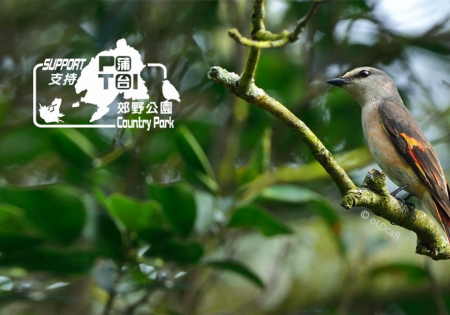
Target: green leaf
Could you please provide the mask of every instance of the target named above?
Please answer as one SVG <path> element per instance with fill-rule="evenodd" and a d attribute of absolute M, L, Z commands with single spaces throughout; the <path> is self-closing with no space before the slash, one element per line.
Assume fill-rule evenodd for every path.
<path fill-rule="evenodd" d="M 176 138 L 179 151 L 188 165 L 189 175 L 193 176 L 208 189 L 215 193 L 217 192 L 218 188 L 213 170 L 205 154 L 200 145 L 192 134 L 185 126 L 180 126 L 177 130 Z"/>
<path fill-rule="evenodd" d="M 340 225 L 341 220 L 339 216 L 331 205 L 328 200 L 315 192 L 299 186 L 291 185 L 277 185 L 264 189 L 258 197 L 258 202 L 277 202 L 295 204 L 301 204 L 306 203 L 311 204 L 316 212 L 325 219 L 330 226 Z"/>
<path fill-rule="evenodd" d="M 32 248 L 30 247 L 35 247 L 43 243 L 45 241 L 40 237 L 36 236 L 32 228 L 25 218 L 24 211 L 21 209 L 15 206 L 7 204 L 0 204 L 0 252 L 6 252 L 17 251 Z"/>
<path fill-rule="evenodd" d="M 0 124 L 4 124 L 5 121 L 8 116 L 9 110 L 10 112 L 10 106 L 13 104 L 11 94 L 6 91 L 4 89 L 0 95 Z M 22 129 L 21 127 L 19 130 Z"/>
<path fill-rule="evenodd" d="M 242 186 L 239 192 L 239 199 L 247 203 L 254 199 L 263 189 L 278 183 L 284 182 L 285 183 L 300 183 L 323 179 L 329 179 L 329 175 L 320 164 L 320 163 L 315 160 L 306 164 L 288 165 L 280 166 L 273 170 L 263 173 L 254 180 L 246 185 Z M 335 156 L 337 162 L 348 172 L 355 169 L 358 169 L 373 162 L 372 156 L 366 145 L 364 145 L 356 149 L 344 152 Z M 246 168 L 239 168 L 236 172 L 244 172 Z M 243 176 L 241 175 L 237 175 L 238 178 Z"/>
<path fill-rule="evenodd" d="M 51 185 L 32 189 L 26 188 L 4 187 L 0 189 L 0 200 L 18 207 L 24 211 L 26 219 L 38 229 L 43 235 L 57 242 L 64 244 L 71 242 L 81 233 L 86 219 L 86 215 L 84 205 L 80 198 L 80 193 L 76 190 L 69 186 L 57 185 Z"/>
<path fill-rule="evenodd" d="M 93 159 L 98 155 L 97 150 L 93 143 L 85 136 L 79 131 L 75 129 L 58 129 L 58 131 L 66 137 L 66 139 L 77 145 L 79 149 L 83 151 L 86 155 Z"/>
<path fill-rule="evenodd" d="M 184 237 L 188 236 L 194 226 L 196 215 L 196 207 L 193 190 L 187 185 L 183 183 L 178 183 L 176 184 L 166 186 L 154 185 L 149 186 L 149 193 L 150 199 L 155 200 L 161 204 L 162 206 L 163 213 L 179 236 Z"/>
<path fill-rule="evenodd" d="M 107 208 L 107 201 L 108 199 L 106 195 L 102 189 L 100 187 L 96 186 L 92 186 L 90 189 L 90 192 L 91 190 L 93 196 L 99 204 L 101 206 L 105 208 Z"/>
<path fill-rule="evenodd" d="M 167 261 L 172 261 L 182 263 L 195 263 L 200 260 L 203 255 L 204 250 L 201 244 L 194 242 L 188 243 L 184 243 L 176 241 L 169 241 L 164 243 L 159 243 L 151 246 L 145 254 L 146 256 L 155 257 L 159 257 Z"/>
<path fill-rule="evenodd" d="M 2 233 L 0 236 L 0 252 L 9 252 L 27 249 L 27 250 L 33 247 L 35 247 L 43 243 L 43 240 L 40 238 L 19 234 L 6 234 Z"/>
<path fill-rule="evenodd" d="M 48 137 L 48 131 L 41 129 L 40 132 L 36 132 L 36 128 L 34 126 L 28 127 L 23 126 L 20 128 L 12 128 L 7 131 L 9 132 L 4 132 L 0 138 L 0 165 L 13 165 L 29 163 L 31 161 L 37 156 L 48 153 L 52 148 L 51 142 Z M 0 99 L 2 98 L 4 89 L 0 95 Z M 1 108 L 0 112 L 5 109 Z M 1 107 L 1 100 L 0 102 L 0 107 Z"/>
<path fill-rule="evenodd" d="M 110 216 L 103 212 L 97 214 L 97 217 L 95 218 L 96 226 L 96 235 L 95 239 L 96 247 L 101 255 L 118 260 L 122 259 L 124 248 L 122 237 L 118 227 L 114 221 Z"/>
<path fill-rule="evenodd" d="M 394 263 L 392 264 L 376 267 L 369 271 L 370 277 L 373 278 L 385 275 L 390 277 L 397 276 L 405 277 L 409 280 L 414 281 L 419 281 L 426 280 L 428 276 L 427 271 L 423 268 L 412 264 L 404 263 Z"/>
<path fill-rule="evenodd" d="M 231 228 L 235 227 L 248 228 L 255 228 L 259 230 L 263 235 L 268 236 L 272 236 L 280 234 L 288 234 L 292 233 L 292 230 L 277 218 L 267 211 L 255 205 L 249 205 L 241 208 L 236 209 L 232 215 L 228 225 Z"/>
<path fill-rule="evenodd" d="M 148 227 L 138 231 L 138 237 L 143 240 L 151 244 L 153 244 L 161 242 L 165 242 L 169 239 L 173 237 L 173 232 L 167 229 L 155 227 Z"/>
<path fill-rule="evenodd" d="M 248 165 L 244 170 L 240 170 L 239 175 L 238 182 L 240 185 L 251 181 L 261 174 L 267 171 L 269 167 L 270 162 L 271 148 L 271 140 L 272 132 L 270 128 L 266 128 L 257 142 L 252 152 L 252 156 Z"/>
<path fill-rule="evenodd" d="M 98 155 L 96 146 L 81 132 L 75 129 L 54 129 L 52 135 L 52 141 L 55 151 L 59 152 L 61 156 L 63 156 L 75 166 L 82 169 L 86 169 L 92 167 L 92 162 Z"/>
<path fill-rule="evenodd" d="M 342 228 L 341 219 L 328 200 L 315 192 L 299 186 L 291 185 L 277 185 L 264 189 L 258 197 L 258 202 L 274 202 L 292 204 L 308 204 L 320 216 L 324 219 L 333 235 L 336 243 L 343 254 L 345 251 L 345 247 L 340 237 Z"/>
<path fill-rule="evenodd" d="M 0 256 L 0 266 L 19 266 L 32 271 L 47 271 L 65 273 L 83 273 L 90 270 L 96 258 L 95 253 L 84 251 L 62 252 L 60 250 L 38 249 L 33 249 L 31 250 L 24 250 L 16 252 L 11 252 L 6 255 Z"/>
<path fill-rule="evenodd" d="M 24 226 L 24 211 L 17 207 L 12 205 L 6 204 L 0 204 L 0 230 L 2 233 L 14 231 L 18 231 L 23 230 Z"/>
<path fill-rule="evenodd" d="M 127 229 L 136 231 L 151 225 L 160 225 L 161 221 L 159 214 L 161 211 L 161 206 L 156 202 L 151 200 L 146 202 L 142 202 L 120 194 L 113 194 L 108 198 L 107 205 L 108 211 L 124 225 Z"/>
<path fill-rule="evenodd" d="M 209 191 L 214 194 L 218 194 L 217 193 L 219 189 L 217 182 L 214 179 L 203 173 L 190 168 L 187 168 L 185 171 L 186 180 L 193 183 L 193 184 L 197 184 L 205 188 Z"/>
<path fill-rule="evenodd" d="M 245 266 L 237 261 L 231 260 L 207 260 L 202 262 L 202 265 L 211 267 L 223 270 L 231 271 L 240 275 L 244 277 L 259 287 L 263 289 L 265 288 L 263 281 L 253 272 Z"/>
<path fill-rule="evenodd" d="M 188 164 L 195 169 L 203 173 L 208 175 L 209 177 L 214 178 L 214 174 L 211 166 L 206 156 L 201 147 L 187 127 L 183 125 L 178 128 L 176 137 L 179 150 L 185 159 Z"/>
<path fill-rule="evenodd" d="M 273 201 L 277 202 L 294 203 L 294 204 L 301 203 L 305 203 L 322 197 L 320 195 L 308 189 L 299 186 L 289 185 L 277 185 L 264 189 L 259 196 L 259 200 L 264 201 Z"/>
<path fill-rule="evenodd" d="M 195 193 L 195 197 L 197 208 L 197 212 L 195 226 L 195 230 L 198 235 L 202 236 L 210 232 L 212 227 L 215 222 L 216 215 L 218 211 L 218 204 L 220 201 L 214 196 L 205 191 L 197 190 Z"/>

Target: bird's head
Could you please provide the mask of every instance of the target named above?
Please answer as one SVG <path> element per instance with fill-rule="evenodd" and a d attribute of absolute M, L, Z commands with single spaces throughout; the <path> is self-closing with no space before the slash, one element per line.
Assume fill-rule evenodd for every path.
<path fill-rule="evenodd" d="M 374 101 L 383 101 L 387 100 L 396 101 L 400 99 L 400 103 L 402 103 L 396 86 L 393 80 L 384 72 L 378 69 L 370 67 L 360 67 L 352 70 L 337 78 L 330 79 L 326 81 L 329 84 L 337 86 L 343 89 L 362 106 L 363 106 Z"/>

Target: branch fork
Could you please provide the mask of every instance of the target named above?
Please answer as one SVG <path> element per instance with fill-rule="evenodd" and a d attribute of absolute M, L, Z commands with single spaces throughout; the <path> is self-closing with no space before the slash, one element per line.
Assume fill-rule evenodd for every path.
<path fill-rule="evenodd" d="M 260 29 L 252 31 L 252 39 L 246 38 L 235 28 L 229 30 L 228 35 L 241 45 L 262 49 L 282 47 L 298 40 L 306 25 L 316 11 L 319 4 L 324 1 L 315 0 L 306 15 L 298 21 L 293 31 L 291 32 L 284 30 L 280 33 L 276 34 L 266 31 L 262 24 L 259 21 L 263 19 L 264 13 L 260 14 L 261 10 L 254 11 L 251 19 L 257 19 L 259 24 Z"/>
<path fill-rule="evenodd" d="M 342 197 L 341 204 L 344 208 L 349 209 L 357 206 L 369 208 L 373 213 L 386 219 L 396 225 L 403 227 L 416 233 L 418 240 L 415 253 L 428 256 L 435 260 L 450 259 L 450 247 L 447 240 L 443 237 L 439 228 L 431 218 L 422 211 L 411 208 L 404 202 L 391 195 L 387 189 L 386 182 L 386 175 L 374 169 L 369 171 L 360 189 L 350 190 Z"/>

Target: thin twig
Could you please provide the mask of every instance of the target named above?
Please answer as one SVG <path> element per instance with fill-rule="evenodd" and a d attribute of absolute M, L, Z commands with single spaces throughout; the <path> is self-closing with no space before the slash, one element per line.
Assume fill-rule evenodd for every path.
<path fill-rule="evenodd" d="M 305 16 L 298 21 L 296 26 L 294 30 L 289 34 L 289 38 L 290 42 L 293 42 L 299 39 L 301 34 L 303 31 L 306 25 L 315 13 L 318 7 L 318 6 L 321 2 L 316 0 L 311 6 L 309 10 Z"/>
<path fill-rule="evenodd" d="M 133 304 L 128 307 L 124 312 L 124 314 L 128 315 L 132 315 L 138 307 L 144 304 L 150 297 L 153 292 L 152 290 L 148 289 L 140 299 Z"/>
<path fill-rule="evenodd" d="M 123 268 L 123 264 L 124 266 L 125 259 L 123 259 L 119 262 L 118 267 L 118 273 L 116 278 L 108 293 L 108 298 L 107 302 L 103 311 L 103 315 L 109 315 L 113 307 L 115 297 L 117 296 L 117 291 L 116 289 L 121 280 L 122 277 L 124 273 Z"/>
<path fill-rule="evenodd" d="M 252 32 L 252 40 L 245 37 L 235 28 L 229 30 L 228 35 L 239 43 L 246 46 L 259 49 L 275 48 L 284 46 L 291 43 L 297 41 L 300 37 L 306 25 L 312 17 L 316 11 L 318 6 L 322 1 L 314 1 L 306 15 L 298 21 L 293 31 L 292 32 L 284 31 L 278 34 L 274 34 L 263 29 L 257 32 Z"/>

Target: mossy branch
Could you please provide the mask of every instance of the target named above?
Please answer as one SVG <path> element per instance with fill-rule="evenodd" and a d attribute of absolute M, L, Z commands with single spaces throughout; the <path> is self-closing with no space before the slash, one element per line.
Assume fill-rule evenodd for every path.
<path fill-rule="evenodd" d="M 251 35 L 251 39 L 246 38 L 241 35 L 237 29 L 233 29 L 229 30 L 229 36 L 233 38 L 238 42 L 246 46 L 250 47 L 250 49 L 239 84 L 239 89 L 244 92 L 247 91 L 249 85 L 255 76 L 257 65 L 261 51 L 261 49 L 268 48 L 280 47 L 298 40 L 305 27 L 316 11 L 319 4 L 325 1 L 323 0 L 314 0 L 307 14 L 297 22 L 296 26 L 292 32 L 284 31 L 279 34 L 274 34 L 265 29 L 264 20 L 265 15 L 264 0 L 255 0 L 254 3 L 251 19 L 252 23 Z"/>
<path fill-rule="evenodd" d="M 251 47 L 249 52 L 239 84 L 239 89 L 244 92 L 247 91 L 248 87 L 250 83 L 253 79 L 255 75 L 258 61 L 260 54 L 260 49 L 255 47 Z M 251 33 L 252 35 L 252 39 L 256 39 L 257 34 L 261 32 L 265 32 L 265 27 L 263 19 L 265 15 L 264 0 L 255 0 L 251 19 L 252 21 L 252 29 Z"/>
<path fill-rule="evenodd" d="M 253 22 L 252 36 L 251 40 L 245 37 L 235 28 L 229 30 L 228 35 L 239 43 L 246 46 L 259 49 L 275 48 L 284 46 L 298 40 L 306 25 L 316 11 L 319 4 L 325 1 L 315 0 L 306 15 L 298 21 L 293 31 L 289 32 L 285 30 L 278 34 L 274 34 L 265 30 L 262 20 L 265 14 L 255 15 L 255 9 L 251 19 L 256 17 L 260 18 L 261 23 L 257 24 Z M 258 5 L 263 4 L 261 1 L 255 1 L 255 5 L 259 2 Z M 261 27 L 263 28 L 255 29 L 255 27 Z"/>
<path fill-rule="evenodd" d="M 223 86 L 232 93 L 252 104 L 262 108 L 270 113 L 296 132 L 305 143 L 318 161 L 325 169 L 329 175 L 333 178 L 342 193 L 357 188 L 338 163 L 332 157 L 330 153 L 310 129 L 290 111 L 280 103 L 268 95 L 261 89 L 251 82 L 248 90 L 244 92 L 239 89 L 239 76 L 234 73 L 230 73 L 224 69 L 216 66 L 209 69 L 208 77 L 215 82 Z"/>
<path fill-rule="evenodd" d="M 248 102 L 265 110 L 281 121 L 298 135 L 307 146 L 317 160 L 331 177 L 338 187 L 342 196 L 342 206 L 348 209 L 357 206 L 368 208 L 378 215 L 397 225 L 401 226 L 416 233 L 419 241 L 415 253 L 428 256 L 435 260 L 450 259 L 450 246 L 443 237 L 438 227 L 433 220 L 420 210 L 409 209 L 405 204 L 389 194 L 386 187 L 386 178 L 384 174 L 374 170 L 369 172 L 361 187 L 357 187 L 323 144 L 307 126 L 283 105 L 268 95 L 251 81 L 246 91 L 242 91 L 239 87 L 240 77 L 236 74 L 216 66 L 209 70 L 208 77 L 213 81 L 223 86 L 232 93 Z"/>

